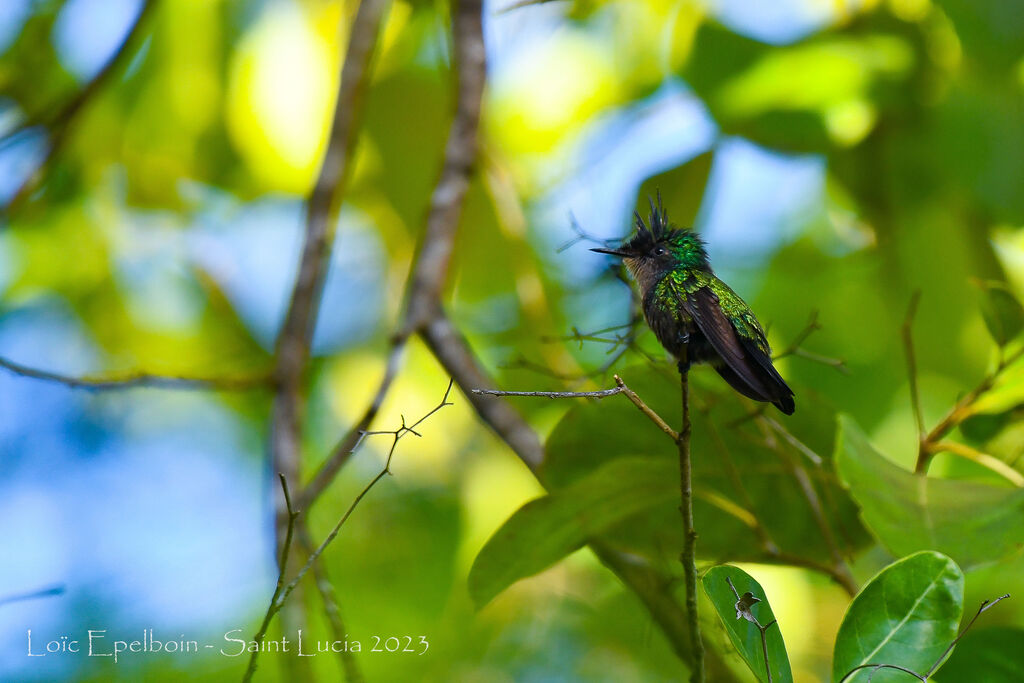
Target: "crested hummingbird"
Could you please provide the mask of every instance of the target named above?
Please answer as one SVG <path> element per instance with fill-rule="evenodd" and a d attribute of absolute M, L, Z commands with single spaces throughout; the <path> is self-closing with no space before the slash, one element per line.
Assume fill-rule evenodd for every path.
<path fill-rule="evenodd" d="M 617 249 L 597 248 L 590 250 L 622 258 L 640 290 L 645 319 L 661 344 L 678 360 L 680 372 L 686 372 L 692 363 L 708 362 L 728 384 L 741 394 L 757 401 L 770 402 L 786 415 L 793 414 L 795 407 L 792 391 L 774 367 L 765 333 L 748 305 L 726 284 L 713 274 L 702 239 L 690 229 L 678 228 L 670 223 L 659 194 L 657 207 L 650 199 L 649 227 L 637 211 L 634 235 Z"/>

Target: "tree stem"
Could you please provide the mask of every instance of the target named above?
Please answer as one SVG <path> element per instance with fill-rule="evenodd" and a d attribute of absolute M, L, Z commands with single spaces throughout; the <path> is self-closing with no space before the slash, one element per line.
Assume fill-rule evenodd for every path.
<path fill-rule="evenodd" d="M 681 511 L 684 535 L 684 544 L 680 559 L 683 566 L 686 591 L 686 604 L 693 655 L 691 683 L 705 683 L 704 650 L 699 625 L 697 601 L 697 578 L 695 548 L 697 535 L 694 526 L 692 502 L 692 473 L 690 447 L 691 424 L 689 414 L 688 379 L 689 364 L 684 358 L 679 364 L 681 383 L 682 413 L 682 426 L 677 438 L 680 466 Z"/>

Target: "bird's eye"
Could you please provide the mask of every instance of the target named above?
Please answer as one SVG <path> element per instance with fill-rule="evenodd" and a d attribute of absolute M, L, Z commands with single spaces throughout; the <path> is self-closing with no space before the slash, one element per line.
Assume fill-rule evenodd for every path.
<path fill-rule="evenodd" d="M 666 249 L 664 247 L 660 246 L 654 250 L 655 255 L 663 255 L 666 253 Z"/>

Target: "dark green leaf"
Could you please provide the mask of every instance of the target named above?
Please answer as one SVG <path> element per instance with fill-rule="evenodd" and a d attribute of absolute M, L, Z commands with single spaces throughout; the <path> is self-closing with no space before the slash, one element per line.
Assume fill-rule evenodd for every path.
<path fill-rule="evenodd" d="M 751 619 L 764 626 L 773 683 L 785 683 L 793 680 L 785 644 L 777 623 L 767 626 L 776 620 L 766 595 L 758 582 L 746 572 L 734 566 L 724 565 L 711 568 L 704 576 L 702 583 L 705 592 L 722 620 L 731 641 L 759 681 L 767 681 L 765 658 L 760 629 Z M 739 602 L 727 579 L 731 580 L 734 587 L 741 595 Z"/>
<path fill-rule="evenodd" d="M 983 318 L 991 336 L 998 345 L 1003 346 L 1018 336 L 1024 327 L 1024 308 L 1016 297 L 1003 283 L 991 281 L 977 283 L 986 296 L 982 309 Z"/>
<path fill-rule="evenodd" d="M 974 683 L 1018 683 L 1024 670 L 1024 629 L 1005 627 L 998 627 L 969 632 L 957 645 L 949 659 L 937 674 L 937 680 L 941 683 L 955 683 L 963 681 Z"/>
<path fill-rule="evenodd" d="M 831 556 L 798 483 L 778 453 L 766 446 L 761 428 L 749 418 L 733 392 L 709 367 L 697 367 L 691 371 L 692 419 L 691 451 L 693 455 L 696 522 L 702 536 L 697 550 L 702 558 L 773 562 L 752 526 L 754 516 L 768 531 L 773 541 L 785 552 L 826 562 Z M 551 490 L 564 488 L 608 461 L 643 453 L 675 464 L 679 458 L 675 444 L 622 396 L 579 405 L 570 410 L 549 436 L 542 478 Z M 605 537 L 620 549 L 674 563 L 683 544 L 676 498 L 614 527 Z M 672 366 L 631 366 L 620 373 L 629 386 L 668 423 L 678 425 L 680 405 L 678 374 Z M 842 547 L 858 547 L 870 539 L 857 519 L 856 508 L 828 469 L 808 467 L 808 473 L 817 489 L 832 528 Z M 773 418 L 822 454 L 830 447 L 833 439 L 832 414 L 826 402 L 807 399 L 790 419 L 775 413 Z M 788 453 L 794 462 L 806 464 L 805 456 Z M 735 483 L 740 480 L 749 498 L 749 505 Z"/>
<path fill-rule="evenodd" d="M 837 444 L 836 463 L 840 475 L 861 508 L 861 515 L 866 525 L 892 553 L 902 555 L 925 549 L 938 550 L 948 555 L 966 569 L 998 560 L 1024 548 L 1024 490 L 966 481 L 940 479 L 916 475 L 897 466 L 876 451 L 853 420 L 847 416 L 841 416 Z"/>
<path fill-rule="evenodd" d="M 468 579 L 470 593 L 477 606 L 481 607 L 517 580 L 537 573 L 557 562 L 612 525 L 655 506 L 679 499 L 678 468 L 670 461 L 654 458 L 637 457 L 619 459 L 600 468 L 571 486 L 528 503 L 513 514 L 485 545 L 475 560 Z"/>
<path fill-rule="evenodd" d="M 926 551 L 901 559 L 885 568 L 867 584 L 853 600 L 840 627 L 834 650 L 832 676 L 835 683 L 857 667 L 869 664 L 887 664 L 901 666 L 921 674 L 927 672 L 956 636 L 962 612 L 964 575 L 954 561 L 939 553 Z M 873 670 L 869 668 L 856 671 L 845 680 L 849 683 L 863 683 L 870 678 L 875 683 L 902 683 L 910 678 L 908 674 L 890 669 Z"/>

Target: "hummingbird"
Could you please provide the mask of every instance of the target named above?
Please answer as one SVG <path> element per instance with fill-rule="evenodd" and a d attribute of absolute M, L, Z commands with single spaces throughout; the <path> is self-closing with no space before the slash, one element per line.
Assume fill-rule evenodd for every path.
<path fill-rule="evenodd" d="M 617 249 L 595 248 L 590 251 L 621 257 L 639 288 L 645 320 L 663 347 L 677 359 L 681 373 L 687 372 L 691 364 L 708 362 L 736 392 L 754 400 L 773 403 L 783 414 L 791 415 L 795 408 L 792 391 L 773 365 L 771 351 L 764 331 L 748 305 L 712 271 L 703 240 L 692 229 L 679 228 L 670 223 L 659 193 L 657 207 L 650 198 L 649 227 L 638 212 L 634 213 L 636 233 Z"/>

